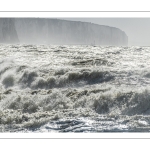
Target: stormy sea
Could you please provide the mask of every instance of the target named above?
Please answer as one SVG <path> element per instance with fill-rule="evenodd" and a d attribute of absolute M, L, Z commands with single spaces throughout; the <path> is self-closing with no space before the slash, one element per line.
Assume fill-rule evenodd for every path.
<path fill-rule="evenodd" d="M 150 132 L 150 47 L 143 47 L 135 46 L 127 47 L 84 45 L 36 45 L 14 44 L 13 45 L 1 44 L 0 47 L 0 132 L 19 132 L 23 133 L 30 132 L 88 132 L 96 133 L 101 132 Z"/>

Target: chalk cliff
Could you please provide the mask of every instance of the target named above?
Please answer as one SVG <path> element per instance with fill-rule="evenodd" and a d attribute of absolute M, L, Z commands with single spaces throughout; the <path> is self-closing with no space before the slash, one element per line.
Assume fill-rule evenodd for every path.
<path fill-rule="evenodd" d="M 14 19 L 8 18 L 0 18 L 0 43 L 11 43 L 9 44 L 14 43 L 18 43 L 19 41 L 18 36 L 16 30 L 15 24 L 14 23 Z"/>
<path fill-rule="evenodd" d="M 114 45 L 118 46 L 123 45 L 127 45 L 128 43 L 128 38 L 126 34 L 124 32 L 117 28 L 107 26 L 84 22 L 72 21 L 61 20 L 57 19 L 39 18 L 0 18 L 0 43 L 7 43 L 11 42 L 15 43 L 36 44 L 85 44 L 90 45 L 88 44 L 103 45 Z"/>

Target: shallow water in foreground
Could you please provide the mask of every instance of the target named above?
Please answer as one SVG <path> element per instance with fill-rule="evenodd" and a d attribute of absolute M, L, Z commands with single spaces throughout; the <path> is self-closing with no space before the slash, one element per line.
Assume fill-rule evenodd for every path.
<path fill-rule="evenodd" d="M 90 46 L 68 45 L 58 46 L 54 45 L 50 46 L 46 45 L 0 45 L 0 132 L 149 132 L 150 130 L 150 58 L 150 47 L 117 47 L 109 46 L 105 47 L 99 46 Z"/>

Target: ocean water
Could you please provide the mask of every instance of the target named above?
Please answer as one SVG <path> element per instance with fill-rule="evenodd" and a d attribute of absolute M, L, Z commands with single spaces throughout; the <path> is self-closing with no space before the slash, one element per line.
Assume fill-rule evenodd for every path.
<path fill-rule="evenodd" d="M 0 132 L 95 132 L 150 132 L 150 47 L 127 47 L 78 45 L 38 45 L 1 45 L 0 46 Z"/>

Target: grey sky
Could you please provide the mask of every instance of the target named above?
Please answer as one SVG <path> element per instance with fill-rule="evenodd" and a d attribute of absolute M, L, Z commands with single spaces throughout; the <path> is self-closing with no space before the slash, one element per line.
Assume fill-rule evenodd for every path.
<path fill-rule="evenodd" d="M 128 37 L 129 42 L 128 43 L 129 47 L 130 45 L 145 46 L 150 46 L 150 18 L 60 18 L 66 20 L 81 21 L 86 22 L 90 22 L 102 25 L 106 25 L 116 27 L 120 29 L 126 33 Z"/>

